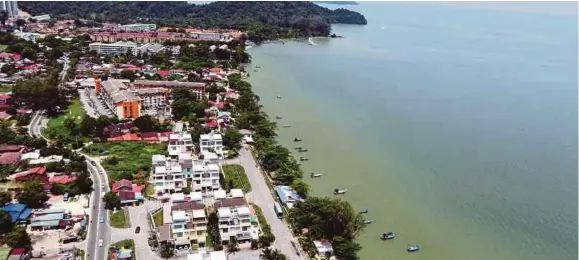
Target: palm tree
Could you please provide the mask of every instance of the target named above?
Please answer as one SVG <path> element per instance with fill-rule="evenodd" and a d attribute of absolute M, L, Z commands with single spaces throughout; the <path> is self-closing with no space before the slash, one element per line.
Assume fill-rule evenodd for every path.
<path fill-rule="evenodd" d="M 235 254 L 240 251 L 239 245 L 237 239 L 234 237 L 231 238 L 226 251 L 227 253 L 227 255 L 228 259 L 231 254 Z"/>
<path fill-rule="evenodd" d="M 263 260 L 286 260 L 288 259 L 287 256 L 280 252 L 276 249 L 265 248 L 260 255 L 260 259 Z"/>

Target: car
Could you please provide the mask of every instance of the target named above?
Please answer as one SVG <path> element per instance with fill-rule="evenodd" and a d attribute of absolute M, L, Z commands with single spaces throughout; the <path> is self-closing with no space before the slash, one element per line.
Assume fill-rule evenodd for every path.
<path fill-rule="evenodd" d="M 99 239 L 98 244 L 99 247 L 102 247 L 103 245 L 103 240 L 101 239 Z"/>
<path fill-rule="evenodd" d="M 93 161 L 91 161 L 91 165 L 96 166 L 96 163 Z"/>
<path fill-rule="evenodd" d="M 140 226 L 137 226 L 135 230 L 136 235 L 137 234 L 140 233 L 140 228 L 141 230 Z"/>
<path fill-rule="evenodd" d="M 104 223 L 105 222 L 105 218 L 104 217 L 100 217 L 100 223 Z"/>

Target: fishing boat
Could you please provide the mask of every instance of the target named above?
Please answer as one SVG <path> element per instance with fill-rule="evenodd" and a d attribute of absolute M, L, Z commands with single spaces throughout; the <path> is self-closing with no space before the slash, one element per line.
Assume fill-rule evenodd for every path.
<path fill-rule="evenodd" d="M 322 176 L 322 174 L 311 173 L 311 175 L 310 173 L 311 178 L 318 178 Z"/>
<path fill-rule="evenodd" d="M 393 232 L 385 232 L 387 233 L 383 233 L 380 238 L 383 240 L 387 240 L 395 238 L 395 233 Z"/>
<path fill-rule="evenodd" d="M 286 128 L 290 127 L 290 125 L 282 125 L 282 127 Z"/>
<path fill-rule="evenodd" d="M 335 195 L 344 194 L 347 192 L 347 189 L 334 189 L 334 193 Z"/>
<path fill-rule="evenodd" d="M 277 95 L 277 98 L 279 99 L 283 98 L 279 95 Z"/>
<path fill-rule="evenodd" d="M 407 250 L 408 252 L 412 252 L 419 251 L 420 249 L 420 245 L 408 245 Z"/>
<path fill-rule="evenodd" d="M 284 117 L 280 116 L 276 116 L 276 119 L 282 119 Z"/>
<path fill-rule="evenodd" d="M 306 157 L 300 157 L 300 161 L 307 161 L 310 160 Z"/>
<path fill-rule="evenodd" d="M 368 213 L 368 209 L 364 209 L 358 212 L 361 214 L 365 214 Z"/>
<path fill-rule="evenodd" d="M 309 149 L 305 149 L 301 148 L 303 149 L 299 149 L 299 152 L 307 152 L 308 150 Z"/>
<path fill-rule="evenodd" d="M 373 222 L 373 220 L 365 220 L 364 222 L 366 225 L 374 223 Z"/>
<path fill-rule="evenodd" d="M 303 148 L 301 146 L 297 146 L 296 145 L 295 150 L 300 150 Z"/>
<path fill-rule="evenodd" d="M 259 64 L 258 66 L 257 64 L 256 68 L 260 68 Z"/>
<path fill-rule="evenodd" d="M 294 142 L 300 142 L 303 140 L 301 139 L 296 137 L 295 139 L 294 137 Z"/>

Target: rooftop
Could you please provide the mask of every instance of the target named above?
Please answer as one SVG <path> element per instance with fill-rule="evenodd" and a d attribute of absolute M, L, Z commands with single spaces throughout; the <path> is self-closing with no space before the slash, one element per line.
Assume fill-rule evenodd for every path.
<path fill-rule="evenodd" d="M 220 201 L 214 203 L 214 208 L 218 208 L 229 207 L 238 206 L 247 205 L 247 201 L 243 198 L 227 198 Z"/>

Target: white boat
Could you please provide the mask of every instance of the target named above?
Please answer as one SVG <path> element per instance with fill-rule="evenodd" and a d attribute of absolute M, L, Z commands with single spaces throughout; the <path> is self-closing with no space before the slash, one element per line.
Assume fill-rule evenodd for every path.
<path fill-rule="evenodd" d="M 277 98 L 279 99 L 283 98 L 279 95 L 277 95 Z"/>
<path fill-rule="evenodd" d="M 413 252 L 418 251 L 421 249 L 420 245 L 410 245 L 407 247 L 407 251 L 409 252 Z"/>
<path fill-rule="evenodd" d="M 311 173 L 311 175 L 310 173 L 311 178 L 318 178 L 322 176 L 322 174 Z"/>
<path fill-rule="evenodd" d="M 367 224 L 372 224 L 373 222 L 373 220 L 366 220 L 365 219 L 364 224 L 369 225 Z"/>
<path fill-rule="evenodd" d="M 290 125 L 282 125 L 282 127 L 286 128 L 290 127 Z"/>
<path fill-rule="evenodd" d="M 334 193 L 335 195 L 344 194 L 347 192 L 347 189 L 334 189 Z"/>

